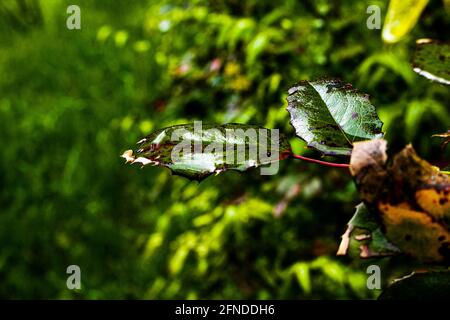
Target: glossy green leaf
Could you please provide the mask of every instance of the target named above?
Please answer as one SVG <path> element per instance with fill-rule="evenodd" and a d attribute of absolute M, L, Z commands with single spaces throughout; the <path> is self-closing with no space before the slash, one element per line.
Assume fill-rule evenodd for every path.
<path fill-rule="evenodd" d="M 406 35 L 407 35 L 416 24 L 422 12 L 429 1 L 430 0 L 391 0 L 389 5 L 384 24 L 382 34 L 383 41 L 390 43 L 394 43 L 399 41 Z"/>
<path fill-rule="evenodd" d="M 428 39 L 419 39 L 416 43 L 416 50 L 413 61 L 414 71 L 429 79 L 446 85 L 450 85 L 450 43 L 439 42 L 439 41 Z"/>
<path fill-rule="evenodd" d="M 433 299 L 450 299 L 450 272 L 446 271 L 436 272 L 414 273 L 396 281 L 386 289 L 385 289 L 379 297 L 380 300 L 400 300 L 413 299 L 415 300 L 420 299 L 424 300 Z"/>
<path fill-rule="evenodd" d="M 350 156 L 352 149 L 352 142 L 382 137 L 382 123 L 377 114 L 374 106 L 370 104 L 368 95 L 359 92 L 350 85 L 338 80 L 321 80 L 319 81 L 302 81 L 295 86 L 289 89 L 288 104 L 288 111 L 291 117 L 291 123 L 295 129 L 297 135 L 308 143 L 308 146 L 316 149 L 327 155 L 341 155 Z"/>
<path fill-rule="evenodd" d="M 262 170 L 267 169 L 273 164 L 291 155 L 291 147 L 283 135 L 277 135 L 277 131 L 249 125 L 237 124 L 227 124 L 218 126 L 210 125 L 199 125 L 195 124 L 175 125 L 154 132 L 138 142 L 139 147 L 136 151 L 128 150 L 122 156 L 127 162 L 168 167 L 175 174 L 196 180 L 201 180 L 212 174 L 217 174 L 223 171 L 230 170 L 244 171 L 254 167 L 265 166 Z M 264 174 L 273 174 L 266 170 Z"/>
<path fill-rule="evenodd" d="M 356 206 L 356 211 L 354 215 L 348 223 L 348 227 L 342 238 L 341 243 L 338 250 L 337 255 L 346 255 L 350 247 L 357 247 L 359 252 L 360 257 L 365 258 L 393 255 L 400 253 L 400 251 L 397 247 L 390 243 L 381 230 L 381 226 L 375 216 L 375 214 L 370 211 L 363 202 Z"/>

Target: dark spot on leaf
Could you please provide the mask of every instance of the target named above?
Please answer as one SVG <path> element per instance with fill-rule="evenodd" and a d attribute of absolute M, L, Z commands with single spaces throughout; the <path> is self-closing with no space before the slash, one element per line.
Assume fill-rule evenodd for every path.
<path fill-rule="evenodd" d="M 358 117 L 358 113 L 354 112 L 352 114 L 352 119 L 356 119 Z"/>
<path fill-rule="evenodd" d="M 330 141 L 329 146 L 334 147 L 339 147 L 339 145 L 335 143 L 331 143 Z"/>

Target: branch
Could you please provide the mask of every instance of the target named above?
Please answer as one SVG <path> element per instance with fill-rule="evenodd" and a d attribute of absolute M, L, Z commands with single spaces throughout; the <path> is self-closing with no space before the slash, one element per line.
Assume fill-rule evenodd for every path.
<path fill-rule="evenodd" d="M 292 157 L 298 159 L 302 160 L 307 162 L 314 163 L 326 166 L 333 167 L 345 168 L 349 168 L 349 164 L 334 163 L 323 161 L 305 157 L 303 156 L 292 154 Z"/>

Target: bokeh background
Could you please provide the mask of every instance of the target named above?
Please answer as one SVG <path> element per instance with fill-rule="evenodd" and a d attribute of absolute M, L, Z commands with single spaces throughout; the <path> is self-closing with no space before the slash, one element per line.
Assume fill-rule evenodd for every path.
<path fill-rule="evenodd" d="M 359 199 L 347 172 L 292 160 L 282 162 L 278 176 L 260 176 L 258 169 L 243 174 L 228 172 L 199 183 L 171 175 L 167 169 L 124 165 L 119 155 L 153 130 L 172 125 L 200 120 L 211 123 L 239 122 L 278 128 L 290 137 L 295 152 L 313 157 L 320 157 L 295 137 L 285 110 L 287 89 L 298 80 L 337 76 L 369 94 L 383 121 L 391 152 L 411 141 L 421 156 L 441 165 L 448 157 L 432 134 L 447 131 L 450 121 L 448 88 L 416 75 L 409 66 L 416 38 L 427 37 L 448 40 L 449 20 L 440 0 L 432 0 L 412 33 L 400 43 L 388 46 L 381 42 L 381 31 L 366 28 L 367 6 L 379 5 L 384 19 L 388 1 L 262 0 L 166 0 L 156 1 L 94 0 L 4 0 L 0 1 L 0 291 L 1 298 L 160 299 L 186 298 L 327 299 L 373 299 L 381 292 L 366 289 L 366 265 L 376 263 L 382 265 L 383 284 L 404 271 L 409 262 L 401 259 L 366 260 L 335 256 L 339 241 Z M 82 290 L 66 289 L 66 267 L 73 264 L 81 266 Z M 67 5 L 76 3 L 81 9 L 81 30 L 66 29 Z"/>

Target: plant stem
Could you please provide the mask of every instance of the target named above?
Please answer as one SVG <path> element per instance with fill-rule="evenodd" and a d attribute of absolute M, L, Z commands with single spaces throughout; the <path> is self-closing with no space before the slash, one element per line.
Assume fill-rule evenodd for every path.
<path fill-rule="evenodd" d="M 334 163 L 328 162 L 323 161 L 305 157 L 303 156 L 292 154 L 292 157 L 302 160 L 307 162 L 314 163 L 326 166 L 333 167 L 345 168 L 349 168 L 349 164 Z"/>

